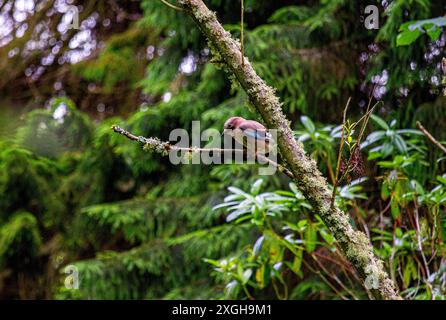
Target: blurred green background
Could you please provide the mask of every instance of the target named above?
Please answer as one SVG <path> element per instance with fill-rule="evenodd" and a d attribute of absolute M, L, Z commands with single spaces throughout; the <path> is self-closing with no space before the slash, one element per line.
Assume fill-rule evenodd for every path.
<path fill-rule="evenodd" d="M 168 158 L 146 152 L 138 145 L 112 132 L 110 126 L 115 123 L 137 134 L 167 140 L 171 130 L 178 128 L 190 129 L 192 120 L 201 120 L 201 128 L 221 129 L 226 118 L 236 115 L 259 120 L 242 89 L 225 69 L 192 20 L 185 13 L 176 11 L 155 0 L 132 1 L 0 0 L 0 299 L 367 299 L 368 293 L 315 212 L 288 178 L 281 174 L 259 178 L 256 165 L 170 165 Z M 352 225 L 366 233 L 405 299 L 444 299 L 446 292 L 446 271 L 444 242 L 446 190 L 445 155 L 415 129 L 418 120 L 440 141 L 446 139 L 446 110 L 441 63 L 445 50 L 444 18 L 419 22 L 414 29 L 405 24 L 443 16 L 446 2 L 422 0 L 367 1 L 327 0 L 245 0 L 245 53 L 260 76 L 278 92 L 297 139 L 301 140 L 331 185 L 334 179 L 342 113 L 349 96 L 352 100 L 347 118 L 353 123 L 365 113 L 370 97 L 373 105 L 378 102 L 363 139 L 361 171 L 341 182 L 337 202 L 350 215 Z M 240 37 L 240 1 L 206 0 L 207 4 L 235 37 Z M 365 6 L 372 3 L 379 8 L 379 29 L 365 29 Z M 79 9 L 79 29 L 69 28 L 72 16 L 69 5 Z M 67 267 L 76 269 L 76 274 L 65 273 Z"/>

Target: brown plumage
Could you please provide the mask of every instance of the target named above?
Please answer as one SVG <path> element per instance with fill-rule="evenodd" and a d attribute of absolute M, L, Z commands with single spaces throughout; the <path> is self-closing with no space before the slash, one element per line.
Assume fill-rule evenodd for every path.
<path fill-rule="evenodd" d="M 247 120 L 241 117 L 231 117 L 225 122 L 224 127 L 224 133 L 234 137 L 235 140 L 250 150 L 254 150 L 258 153 L 264 154 L 268 153 L 269 149 L 269 145 L 271 140 L 271 136 L 268 131 L 263 125 L 256 121 L 252 120 Z"/>

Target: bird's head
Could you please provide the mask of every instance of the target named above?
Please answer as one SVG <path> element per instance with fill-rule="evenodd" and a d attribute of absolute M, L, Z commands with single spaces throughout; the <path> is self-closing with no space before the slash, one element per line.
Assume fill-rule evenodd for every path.
<path fill-rule="evenodd" d="M 238 127 L 245 119 L 241 117 L 231 117 L 225 122 L 224 127 L 225 130 L 232 130 L 238 128 Z"/>
<path fill-rule="evenodd" d="M 242 117 L 231 117 L 225 122 L 223 131 L 222 136 L 225 135 L 232 136 L 234 135 L 234 131 L 233 130 L 237 129 L 239 126 L 244 120 Z"/>

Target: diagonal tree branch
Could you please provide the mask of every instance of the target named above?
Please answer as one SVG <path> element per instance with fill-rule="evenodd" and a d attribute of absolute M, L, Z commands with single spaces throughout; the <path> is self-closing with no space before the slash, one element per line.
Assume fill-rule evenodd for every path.
<path fill-rule="evenodd" d="M 322 176 L 315 161 L 307 156 L 302 145 L 295 140 L 288 121 L 282 112 L 281 103 L 275 93 L 274 89 L 268 86 L 257 74 L 247 58 L 242 56 L 240 43 L 232 38 L 229 32 L 224 29 L 217 19 L 216 15 L 208 9 L 202 0 L 180 0 L 178 2 L 195 21 L 208 40 L 211 49 L 215 55 L 219 55 L 229 71 L 233 73 L 247 94 L 251 102 L 261 116 L 268 128 L 278 130 L 278 146 L 281 154 L 293 175 L 296 183 L 338 241 L 344 254 L 356 269 L 367 287 L 371 288 L 374 297 L 381 299 L 401 299 L 392 281 L 384 269 L 382 261 L 375 256 L 369 240 L 364 233 L 354 230 L 349 221 L 347 215 L 335 206 L 331 206 L 331 197 L 326 180 Z"/>
<path fill-rule="evenodd" d="M 446 154 L 446 147 L 443 145 L 431 135 L 429 131 L 426 129 L 424 127 L 418 120 L 416 123 L 417 126 L 430 141 L 441 150 Z"/>

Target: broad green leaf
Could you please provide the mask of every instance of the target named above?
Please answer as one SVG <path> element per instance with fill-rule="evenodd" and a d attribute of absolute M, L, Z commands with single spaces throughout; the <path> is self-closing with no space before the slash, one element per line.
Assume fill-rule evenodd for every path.
<path fill-rule="evenodd" d="M 232 296 L 235 292 L 238 286 L 238 282 L 234 280 L 230 282 L 226 285 L 226 293 L 228 296 Z"/>
<path fill-rule="evenodd" d="M 397 46 L 404 46 L 409 45 L 418 39 L 422 34 L 422 33 L 420 30 L 416 29 L 412 31 L 408 30 L 406 30 L 401 33 L 397 35 L 397 40 L 396 42 Z"/>
<path fill-rule="evenodd" d="M 227 188 L 229 189 L 228 190 L 233 193 L 237 195 L 247 196 L 248 194 L 242 190 L 238 188 L 231 186 Z"/>
<path fill-rule="evenodd" d="M 263 237 L 265 236 L 262 236 L 258 238 L 253 247 L 253 256 L 257 256 L 260 252 L 265 238 Z"/>
<path fill-rule="evenodd" d="M 388 142 L 385 142 L 382 146 L 380 152 L 381 150 L 382 155 L 385 157 L 391 154 L 394 150 L 394 148 L 392 144 Z"/>
<path fill-rule="evenodd" d="M 256 271 L 255 278 L 258 285 L 260 289 L 263 289 L 265 286 L 265 266 L 263 263 Z"/>
<path fill-rule="evenodd" d="M 428 36 L 429 36 L 432 41 L 435 41 L 440 37 L 441 33 L 441 28 L 440 28 L 433 26 L 432 28 L 427 31 Z"/>
<path fill-rule="evenodd" d="M 244 209 L 241 209 L 234 211 L 227 216 L 226 221 L 229 222 L 230 222 L 236 219 L 240 216 L 249 212 L 250 211 L 248 211 Z"/>
<path fill-rule="evenodd" d="M 446 185 L 446 175 L 442 175 L 444 176 L 437 176 L 437 180 L 443 184 Z"/>
<path fill-rule="evenodd" d="M 314 133 L 316 128 L 314 124 L 310 118 L 306 116 L 301 116 L 301 121 L 304 126 L 310 133 Z"/>
<path fill-rule="evenodd" d="M 240 203 L 237 201 L 234 201 L 230 202 L 225 202 L 217 205 L 212 208 L 212 210 L 216 210 L 222 208 L 234 205 Z"/>
<path fill-rule="evenodd" d="M 399 152 L 406 154 L 408 150 L 405 142 L 400 135 L 395 135 L 394 140 L 395 145 Z"/>
<path fill-rule="evenodd" d="M 427 33 L 431 40 L 434 41 L 438 39 L 441 33 L 441 28 L 446 26 L 446 17 L 437 17 L 437 18 L 421 20 L 417 21 L 410 21 L 405 23 L 401 25 L 399 29 L 400 33 L 397 37 L 397 46 L 401 46 L 408 45 L 412 43 L 420 36 L 424 33 Z"/>
<path fill-rule="evenodd" d="M 261 188 L 263 181 L 263 179 L 259 179 L 255 181 L 251 187 L 251 194 L 256 195 L 258 194 Z"/>
<path fill-rule="evenodd" d="M 305 228 L 307 226 L 308 222 L 308 220 L 304 219 L 302 220 L 300 220 L 297 224 L 297 226 L 301 229 Z"/>
<path fill-rule="evenodd" d="M 317 235 L 317 233 L 313 224 L 310 223 L 307 227 L 305 231 L 305 244 L 306 250 L 310 253 L 314 251 L 316 247 Z"/>
<path fill-rule="evenodd" d="M 249 280 L 252 274 L 252 269 L 248 269 L 244 271 L 242 276 L 242 280 L 243 284 L 246 284 Z"/>
<path fill-rule="evenodd" d="M 303 256 L 303 252 L 302 250 L 298 250 L 297 253 L 298 253 L 295 257 L 292 264 L 290 269 L 294 272 L 294 273 L 299 274 L 299 272 L 301 268 Z"/>
<path fill-rule="evenodd" d="M 415 129 L 401 129 L 396 131 L 398 132 L 396 133 L 401 134 L 409 134 L 422 135 L 424 134 L 420 131 Z"/>
<path fill-rule="evenodd" d="M 390 192 L 388 188 L 387 184 L 382 184 L 381 189 L 381 199 L 386 200 L 389 198 L 390 194 Z"/>
<path fill-rule="evenodd" d="M 391 213 L 393 218 L 396 219 L 400 217 L 400 210 L 398 202 L 393 199 L 391 199 Z"/>
<path fill-rule="evenodd" d="M 372 120 L 382 128 L 386 130 L 390 130 L 390 128 L 389 126 L 383 119 L 376 115 L 372 114 L 370 116 Z"/>

